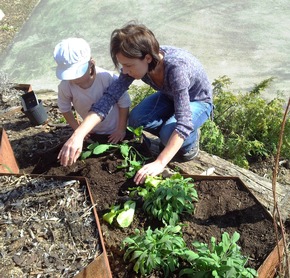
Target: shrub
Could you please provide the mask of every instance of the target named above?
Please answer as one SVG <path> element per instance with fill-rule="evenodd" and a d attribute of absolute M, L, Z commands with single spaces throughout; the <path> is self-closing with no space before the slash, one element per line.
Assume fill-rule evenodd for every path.
<path fill-rule="evenodd" d="M 155 91 L 153 88 L 146 84 L 141 86 L 140 86 L 133 84 L 132 84 L 129 89 L 128 92 L 130 96 L 132 101 L 131 108 L 132 109 L 146 97 L 154 93 Z"/>
<path fill-rule="evenodd" d="M 280 130 L 284 113 L 284 100 L 278 96 L 269 102 L 262 98 L 261 94 L 270 84 L 274 78 L 267 79 L 256 85 L 250 92 L 235 94 L 228 89 L 231 83 L 228 77 L 224 76 L 214 81 L 214 118 L 213 123 L 209 121 L 202 126 L 201 145 L 204 150 L 210 153 L 218 155 L 240 166 L 247 168 L 250 160 L 255 160 L 276 154 Z M 281 151 L 281 156 L 290 157 L 290 120 L 288 117 L 284 134 L 284 142 Z"/>

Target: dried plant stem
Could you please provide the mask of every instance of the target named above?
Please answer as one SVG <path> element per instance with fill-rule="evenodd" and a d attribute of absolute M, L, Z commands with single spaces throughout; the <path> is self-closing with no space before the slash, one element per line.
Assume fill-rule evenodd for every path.
<path fill-rule="evenodd" d="M 280 273 L 282 273 L 282 266 L 281 262 L 282 258 L 281 251 L 279 248 L 279 234 L 278 230 L 277 223 L 279 221 L 281 228 L 283 244 L 285 252 L 286 264 L 285 274 L 285 278 L 290 278 L 290 271 L 288 254 L 286 237 L 283 222 L 280 213 L 277 201 L 276 188 L 277 177 L 279 166 L 280 153 L 283 140 L 284 130 L 286 122 L 288 111 L 289 113 L 290 102 L 290 98 L 289 98 L 287 107 L 286 108 L 283 119 L 282 123 L 279 137 L 279 141 L 277 151 L 277 155 L 275 161 L 275 165 L 273 173 L 272 186 L 273 197 L 274 201 L 273 216 L 273 220 L 277 241 L 278 252 L 280 264 Z M 278 215 L 278 220 L 275 218 L 277 218 Z"/>

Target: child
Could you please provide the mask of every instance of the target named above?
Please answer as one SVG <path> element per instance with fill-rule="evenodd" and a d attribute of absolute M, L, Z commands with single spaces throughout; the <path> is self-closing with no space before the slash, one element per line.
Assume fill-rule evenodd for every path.
<path fill-rule="evenodd" d="M 70 126 L 75 131 L 80 124 L 73 114 L 72 105 L 83 120 L 87 116 L 92 105 L 98 101 L 103 95 L 106 90 L 109 86 L 117 77 L 110 72 L 96 66 L 94 61 L 91 57 L 91 50 L 89 45 L 83 38 L 68 38 L 57 44 L 54 50 L 54 58 L 57 64 L 56 75 L 61 81 L 58 87 L 58 103 L 59 109 Z M 101 122 L 94 126 L 90 133 L 103 134 L 108 134 L 108 142 L 116 143 L 124 139 L 126 133 L 127 121 L 129 109 L 131 103 L 129 95 L 126 91 L 112 108 L 105 119 Z M 86 134 L 86 140 L 91 135 Z"/>

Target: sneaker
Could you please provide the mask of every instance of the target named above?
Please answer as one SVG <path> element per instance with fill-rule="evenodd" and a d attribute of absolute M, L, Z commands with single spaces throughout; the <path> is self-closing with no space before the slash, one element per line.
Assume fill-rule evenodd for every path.
<path fill-rule="evenodd" d="M 197 144 L 188 152 L 179 156 L 179 159 L 183 162 L 187 162 L 193 159 L 198 155 L 199 151 L 199 142 L 197 142 Z"/>
<path fill-rule="evenodd" d="M 199 151 L 199 143 L 200 135 L 200 131 L 198 128 L 198 137 L 196 143 L 191 149 L 190 151 L 184 154 L 178 154 L 178 158 L 183 162 L 187 162 L 193 159 L 198 155 Z"/>
<path fill-rule="evenodd" d="M 151 140 L 146 136 L 144 135 L 146 134 L 141 135 L 143 136 L 143 141 L 148 149 L 149 151 L 151 147 Z"/>

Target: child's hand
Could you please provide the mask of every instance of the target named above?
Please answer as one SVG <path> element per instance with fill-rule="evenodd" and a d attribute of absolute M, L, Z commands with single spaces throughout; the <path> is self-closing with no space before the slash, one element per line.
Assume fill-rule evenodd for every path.
<path fill-rule="evenodd" d="M 109 137 L 108 141 L 109 143 L 113 143 L 115 144 L 124 139 L 126 134 L 126 131 L 122 130 L 118 130 L 116 131 L 110 135 L 109 135 L 108 139 Z"/>
<path fill-rule="evenodd" d="M 58 155 L 57 159 L 61 160 L 60 161 L 60 164 L 64 166 L 69 166 L 76 162 L 82 151 L 84 137 L 80 134 L 73 133 L 72 135 L 63 146 Z"/>

